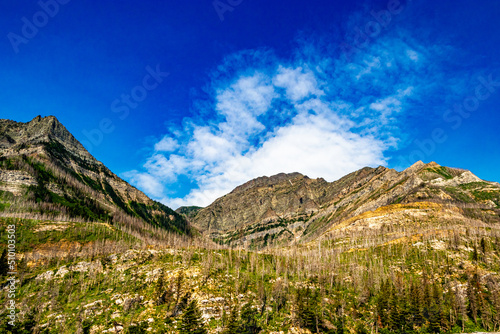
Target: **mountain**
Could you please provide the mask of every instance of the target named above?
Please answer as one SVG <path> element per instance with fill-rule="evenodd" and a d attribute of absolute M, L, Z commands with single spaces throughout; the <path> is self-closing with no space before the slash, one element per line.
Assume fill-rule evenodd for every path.
<path fill-rule="evenodd" d="M 441 333 L 491 332 L 500 328 L 500 184 L 481 180 L 466 170 L 419 162 L 401 172 L 383 167 L 361 169 L 333 182 L 293 173 L 258 178 L 243 184 L 205 208 L 181 207 L 176 212 L 154 201 L 115 175 L 89 154 L 75 138 L 53 117 L 38 117 L 26 124 L 0 119 L 0 286 L 0 304 L 9 306 L 0 309 L 0 333 L 180 333 L 182 327 L 209 333 Z M 10 271 L 13 233 L 15 237 L 16 266 L 14 275 Z M 200 237 L 188 220 L 220 245 L 215 245 Z M 10 324 L 13 291 L 15 295 L 15 327 Z"/>
<path fill-rule="evenodd" d="M 44 220 L 49 219 L 61 221 L 68 220 L 109 223 L 124 227 L 140 235 L 154 238 L 158 231 L 166 231 L 181 235 L 190 235 L 192 231 L 184 217 L 160 203 L 152 200 L 144 194 L 114 174 L 102 163 L 96 160 L 54 116 L 43 117 L 39 116 L 27 123 L 21 123 L 9 120 L 0 120 L 0 215 L 7 217 L 25 217 Z"/>
<path fill-rule="evenodd" d="M 261 177 L 247 182 L 200 211 L 191 219 L 194 225 L 222 244 L 258 247 L 268 246 L 272 244 L 285 246 L 297 242 L 305 242 L 314 240 L 333 227 L 361 216 L 367 212 L 379 210 L 385 207 L 385 220 L 391 220 L 389 208 L 428 203 L 433 203 L 442 207 L 455 207 L 454 219 L 474 219 L 500 222 L 500 187 L 498 183 L 483 181 L 469 171 L 461 169 L 444 167 L 434 162 L 428 163 L 418 162 L 401 173 L 384 167 L 372 168 L 364 168 L 333 182 L 328 182 L 321 178 L 312 179 L 298 173 L 288 174 L 280 174 L 270 177 Z M 437 209 L 435 213 L 438 220 L 447 220 L 448 216 Z"/>
<path fill-rule="evenodd" d="M 202 208 L 203 207 L 193 206 L 182 206 L 175 210 L 178 213 L 184 215 L 189 218 L 191 218 L 195 216 Z"/>

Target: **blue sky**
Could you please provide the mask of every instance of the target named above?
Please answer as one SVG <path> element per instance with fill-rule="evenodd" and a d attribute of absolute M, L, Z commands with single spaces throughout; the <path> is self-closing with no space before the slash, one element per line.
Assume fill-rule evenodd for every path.
<path fill-rule="evenodd" d="M 97 159 L 150 196 L 175 208 L 181 205 L 206 205 L 246 181 L 258 176 L 297 171 L 312 177 L 322 177 L 331 181 L 362 167 L 382 165 L 400 170 L 419 160 L 468 169 L 486 180 L 500 181 L 500 132 L 498 126 L 500 119 L 500 2 L 491 0 L 476 2 L 464 1 L 391 0 L 379 1 L 287 1 L 235 0 L 175 2 L 165 1 L 102 1 L 91 4 L 75 0 L 43 0 L 1 3 L 0 8 L 0 71 L 0 118 L 28 121 L 38 115 L 55 115 Z"/>

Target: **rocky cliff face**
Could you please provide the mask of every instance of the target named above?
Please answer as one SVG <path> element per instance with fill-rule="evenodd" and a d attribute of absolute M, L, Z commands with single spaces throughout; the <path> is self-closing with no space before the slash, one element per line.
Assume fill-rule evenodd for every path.
<path fill-rule="evenodd" d="M 44 144 L 56 141 L 64 146 L 67 151 L 83 159 L 86 159 L 102 166 L 103 165 L 88 153 L 88 152 L 60 122 L 53 116 L 44 117 L 38 116 L 28 123 L 17 122 L 9 120 L 0 120 L 0 148 L 3 156 L 36 153 Z"/>
<path fill-rule="evenodd" d="M 3 213 L 5 215 L 24 212 L 34 215 L 58 215 L 90 221 L 115 221 L 142 222 L 160 228 L 183 234 L 190 232 L 187 222 L 182 216 L 160 203 L 151 200 L 146 195 L 115 175 L 105 166 L 94 158 L 55 117 L 51 116 L 43 118 L 39 116 L 27 123 L 20 123 L 8 120 L 0 120 L 0 189 L 3 200 L 12 202 Z"/>
<path fill-rule="evenodd" d="M 488 218 L 500 220 L 500 188 L 497 183 L 482 181 L 469 171 L 444 167 L 434 163 L 425 164 L 420 161 L 409 168 L 401 172 L 383 167 L 362 169 L 333 182 L 328 182 L 323 179 L 311 179 L 298 173 L 288 174 L 280 174 L 270 177 L 263 177 L 247 182 L 200 211 L 192 219 L 193 223 L 211 237 L 225 244 L 260 247 L 271 245 L 287 245 L 294 242 L 301 242 L 313 240 L 335 226 L 354 217 L 391 205 L 424 202 L 444 203 L 457 207 L 468 207 L 466 214 L 480 217 L 485 210 L 491 213 Z"/>

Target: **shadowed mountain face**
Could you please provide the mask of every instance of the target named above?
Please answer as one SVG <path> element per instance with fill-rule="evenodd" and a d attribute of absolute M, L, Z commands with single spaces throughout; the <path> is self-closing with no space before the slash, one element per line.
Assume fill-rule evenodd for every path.
<path fill-rule="evenodd" d="M 125 224 L 133 230 L 156 228 L 181 234 L 190 234 L 189 226 L 183 217 L 169 208 L 148 198 L 145 194 L 130 185 L 114 174 L 86 150 L 56 118 L 51 116 L 43 118 L 39 116 L 27 123 L 20 123 L 8 120 L 0 120 L 0 192 L 2 199 L 1 214 L 5 216 L 15 216 L 21 214 L 35 218 L 48 219 L 53 218 L 116 223 Z"/>
<path fill-rule="evenodd" d="M 323 179 L 312 179 L 297 173 L 258 178 L 244 184 L 200 211 L 192 219 L 194 224 L 215 239 L 224 244 L 253 246 L 257 248 L 272 245 L 282 245 L 313 240 L 340 223 L 364 213 L 393 205 L 403 205 L 413 203 L 432 203 L 455 207 L 460 217 L 464 218 L 500 221 L 500 184 L 483 181 L 470 172 L 465 170 L 443 167 L 433 162 L 428 164 L 418 162 L 409 168 L 401 172 L 383 167 L 362 169 L 333 182 L 328 182 Z M 446 214 L 437 210 L 433 213 L 438 221 L 444 219 Z M 392 210 L 387 209 L 384 216 L 386 221 L 391 221 Z"/>

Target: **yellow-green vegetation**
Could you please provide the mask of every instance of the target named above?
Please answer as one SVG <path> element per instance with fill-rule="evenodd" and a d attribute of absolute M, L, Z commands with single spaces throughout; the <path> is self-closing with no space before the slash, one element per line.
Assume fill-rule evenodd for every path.
<path fill-rule="evenodd" d="M 498 329 L 500 325 L 500 233 L 497 225 L 467 225 L 466 221 L 450 225 L 434 221 L 435 229 L 429 229 L 432 223 L 432 218 L 406 233 L 408 225 L 381 224 L 380 229 L 368 234 L 350 229 L 350 224 L 325 234 L 319 242 L 285 248 L 275 248 L 262 252 L 192 247 L 160 248 L 129 240 L 128 250 L 108 248 L 99 252 L 78 255 L 45 254 L 47 261 L 33 262 L 26 258 L 19 266 L 19 282 L 17 302 L 21 328 L 31 328 L 38 333 L 97 333 L 120 330 L 124 333 L 217 333 L 251 333 L 307 330 L 313 333 L 456 333 Z M 63 230 L 57 230 L 58 223 L 26 220 L 3 220 L 4 224 L 17 224 L 19 233 L 34 245 L 85 240 L 90 244 L 97 242 L 92 235 L 111 242 L 122 237 L 112 226 L 96 225 L 92 233 L 85 229 L 91 226 L 74 223 Z M 432 203 L 422 203 L 381 209 L 362 217 L 371 218 L 394 211 L 417 210 L 438 210 L 440 206 Z M 7 294 L 2 290 L 0 303 L 6 304 Z"/>
<path fill-rule="evenodd" d="M 84 245 L 98 241 L 103 241 L 118 242 L 129 245 L 138 242 L 136 238 L 109 224 L 97 223 L 68 222 L 52 221 L 42 221 L 30 219 L 4 218 L 0 218 L 0 246 L 4 248 L 7 244 L 7 226 L 12 225 L 16 225 L 16 250 L 22 253 L 35 251 L 40 247 L 51 245 L 74 243 Z"/>
<path fill-rule="evenodd" d="M 0 170 L 12 171 L 30 182 L 22 186 L 15 185 L 18 191 L 22 192 L 22 198 L 5 191 L 0 191 L 0 212 L 7 211 L 14 213 L 23 212 L 37 218 L 41 216 L 45 218 L 56 217 L 82 221 L 97 221 L 105 223 L 122 222 L 126 221 L 128 225 L 135 225 L 137 229 L 143 229 L 139 225 L 147 224 L 146 228 L 159 228 L 173 233 L 190 235 L 194 232 L 189 228 L 184 217 L 159 202 L 148 200 L 144 203 L 135 199 L 127 199 L 125 195 L 136 189 L 130 189 L 121 193 L 116 185 L 120 180 L 104 167 L 84 160 L 66 150 L 63 145 L 58 142 L 44 143 L 45 154 L 36 156 L 21 155 L 9 157 L 0 157 Z M 73 164 L 77 164 L 78 168 L 70 168 Z M 114 188 L 110 183 L 115 184 Z"/>
<path fill-rule="evenodd" d="M 427 174 L 436 174 L 437 176 L 442 178 L 446 180 L 452 179 L 455 175 L 452 174 L 456 174 L 452 169 L 442 166 L 437 165 L 430 167 L 424 169 L 423 172 Z"/>

